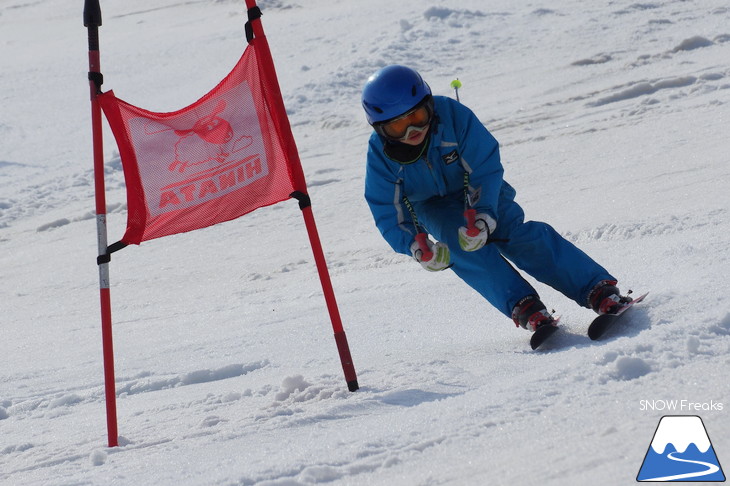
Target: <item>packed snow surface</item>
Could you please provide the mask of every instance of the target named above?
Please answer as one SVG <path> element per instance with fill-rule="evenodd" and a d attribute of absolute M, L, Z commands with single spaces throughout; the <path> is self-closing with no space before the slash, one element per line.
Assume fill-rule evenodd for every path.
<path fill-rule="evenodd" d="M 385 1 L 261 0 L 266 30 L 312 199 L 314 211 L 361 388 L 348 393 L 304 224 L 296 201 L 288 201 L 204 230 L 158 239 L 115 253 L 110 265 L 120 446 L 107 448 L 96 247 L 86 33 L 80 0 L 11 0 L 0 3 L 0 422 L 0 483 L 10 485 L 606 485 L 633 484 L 662 415 L 700 415 L 721 464 L 730 466 L 730 260 L 730 9 L 726 0 L 610 1 Z M 622 289 L 651 293 L 603 341 L 591 342 L 585 334 L 593 313 L 537 282 L 543 300 L 561 316 L 562 330 L 539 352 L 529 350 L 529 337 L 450 272 L 431 274 L 405 256 L 393 253 L 377 232 L 362 194 L 368 128 L 359 101 L 361 86 L 375 70 L 393 62 L 418 68 L 436 94 L 454 96 L 450 81 L 461 80 L 460 98 L 499 139 L 506 173 L 530 219 L 547 221 L 619 277 Z M 245 3 L 231 0 L 102 0 L 101 59 L 105 87 L 125 100 L 152 111 L 174 111 L 196 101 L 229 72 L 245 48 Z M 105 125 L 105 163 L 110 242 L 120 239 L 126 224 L 125 184 L 115 141 Z"/>

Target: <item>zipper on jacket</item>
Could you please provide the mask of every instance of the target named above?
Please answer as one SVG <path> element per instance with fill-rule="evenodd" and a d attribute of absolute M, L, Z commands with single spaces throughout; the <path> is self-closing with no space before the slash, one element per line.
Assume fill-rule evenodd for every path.
<path fill-rule="evenodd" d="M 423 159 L 431 175 L 436 188 L 439 195 L 443 197 L 445 194 L 445 179 L 444 182 L 444 190 L 442 190 L 440 183 L 439 185 L 438 177 L 435 173 L 433 166 L 429 160 L 428 156 L 424 156 Z"/>

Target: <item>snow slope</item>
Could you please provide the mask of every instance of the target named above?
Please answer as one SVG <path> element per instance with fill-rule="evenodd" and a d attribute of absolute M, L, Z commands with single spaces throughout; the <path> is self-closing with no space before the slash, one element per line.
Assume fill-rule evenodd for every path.
<path fill-rule="evenodd" d="M 113 255 L 111 274 L 121 447 L 106 449 L 85 33 L 81 1 L 11 0 L 0 3 L 0 371 L 0 483 L 16 485 L 152 484 L 159 485 L 401 485 L 612 485 L 633 483 L 661 415 L 701 415 L 721 464 L 730 464 L 730 357 L 729 250 L 730 7 L 720 0 L 578 2 L 449 1 L 389 2 L 262 1 L 263 18 L 310 189 L 315 214 L 362 389 L 347 392 L 304 226 L 295 201 L 286 202 L 212 228 L 148 242 Z M 584 335 L 592 313 L 537 283 L 544 300 L 562 315 L 563 330 L 542 352 L 529 351 L 528 337 L 450 273 L 428 274 L 406 257 L 392 253 L 376 230 L 362 196 L 367 127 L 359 103 L 360 87 L 375 69 L 395 61 L 419 69 L 437 94 L 452 95 L 448 82 L 457 77 L 464 83 L 460 95 L 501 142 L 506 175 L 531 219 L 545 220 L 619 276 L 623 287 L 652 293 L 611 336 L 594 344 Z M 101 59 L 106 88 L 132 103 L 154 111 L 172 111 L 195 101 L 227 74 L 244 49 L 244 2 L 228 0 L 102 2 Z M 111 242 L 122 236 L 126 215 L 123 174 L 109 130 L 105 144 Z M 675 411 L 647 405 L 685 399 Z"/>

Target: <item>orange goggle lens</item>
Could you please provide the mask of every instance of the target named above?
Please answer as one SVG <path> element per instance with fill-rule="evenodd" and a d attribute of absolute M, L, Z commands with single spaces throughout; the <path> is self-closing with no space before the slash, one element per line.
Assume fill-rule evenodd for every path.
<path fill-rule="evenodd" d="M 430 120 L 429 110 L 424 106 L 420 106 L 401 116 L 386 123 L 382 126 L 384 134 L 395 139 L 401 139 L 406 133 L 409 127 L 414 126 L 419 128 L 427 125 Z"/>

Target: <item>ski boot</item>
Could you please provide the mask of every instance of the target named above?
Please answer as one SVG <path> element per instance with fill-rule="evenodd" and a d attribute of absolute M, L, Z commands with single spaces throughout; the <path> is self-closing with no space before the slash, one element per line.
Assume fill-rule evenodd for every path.
<path fill-rule="evenodd" d="M 632 301 L 631 297 L 621 295 L 619 289 L 616 287 L 617 281 L 609 280 L 605 280 L 598 283 L 589 294 L 588 302 L 590 308 L 600 315 L 609 314 L 614 314 L 625 304 Z"/>
<path fill-rule="evenodd" d="M 529 295 L 519 301 L 513 310 L 512 315 L 513 320 L 518 327 L 522 327 L 533 332 L 542 327 L 548 325 L 555 325 L 555 321 L 537 295 Z"/>

